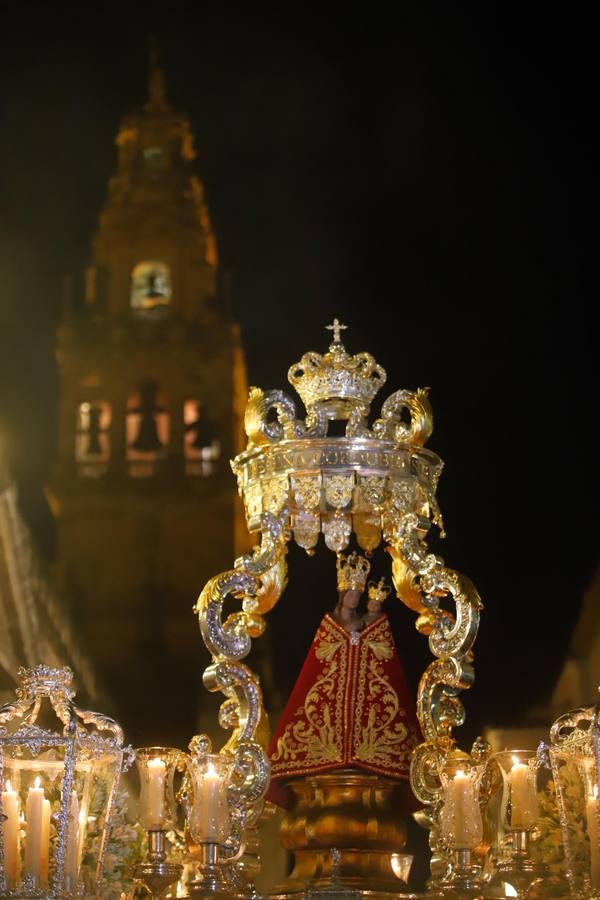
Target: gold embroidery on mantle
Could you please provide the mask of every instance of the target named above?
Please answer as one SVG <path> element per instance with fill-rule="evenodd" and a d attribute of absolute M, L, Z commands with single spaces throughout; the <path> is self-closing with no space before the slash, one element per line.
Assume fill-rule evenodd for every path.
<path fill-rule="evenodd" d="M 385 674 L 380 661 L 392 659 L 394 652 L 387 619 L 383 619 L 380 624 L 376 624 L 360 648 L 360 657 L 354 727 L 354 755 L 356 760 L 378 767 L 389 769 L 395 767 L 407 769 L 410 753 L 416 744 L 416 735 L 410 735 L 405 722 L 397 719 L 407 718 L 407 712 L 400 707 L 398 696 Z"/>
<path fill-rule="evenodd" d="M 327 615 L 321 623 L 314 642 L 314 655 L 322 666 L 319 674 L 277 740 L 275 752 L 271 754 L 274 777 L 291 776 L 340 766 L 357 764 L 381 773 L 404 777 L 408 773 L 411 752 L 417 742 L 416 730 L 406 724 L 412 716 L 402 707 L 393 683 L 393 671 L 387 671 L 388 664 L 394 666 L 395 648 L 388 620 L 385 616 L 371 624 L 360 636 L 358 643 L 353 645 L 349 636 Z"/>
<path fill-rule="evenodd" d="M 271 758 L 278 772 L 293 768 L 297 769 L 300 764 L 310 767 L 335 764 L 343 761 L 343 707 L 348 659 L 348 642 L 340 639 L 339 633 L 331 621 L 325 617 L 315 638 L 317 659 L 328 662 L 323 671 L 307 693 L 302 706 L 296 712 L 296 721 L 289 724 L 277 742 L 277 749 Z M 333 716 L 331 706 L 333 702 L 335 709 Z"/>

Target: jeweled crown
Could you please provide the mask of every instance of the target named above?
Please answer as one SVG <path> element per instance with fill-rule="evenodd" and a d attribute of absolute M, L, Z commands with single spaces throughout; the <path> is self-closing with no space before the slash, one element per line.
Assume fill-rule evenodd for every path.
<path fill-rule="evenodd" d="M 291 366 L 288 372 L 288 380 L 297 391 L 308 410 L 319 404 L 326 407 L 330 418 L 348 418 L 352 410 L 358 406 L 363 413 L 367 413 L 371 402 L 386 379 L 386 372 L 369 353 L 363 352 L 352 356 L 348 354 L 340 339 L 340 330 L 347 328 L 335 318 L 333 324 L 327 327 L 335 335 L 327 353 L 323 355 L 313 352 L 305 353 L 299 362 Z"/>
<path fill-rule="evenodd" d="M 385 582 L 385 578 L 381 578 L 379 582 L 369 582 L 368 589 L 368 596 L 369 600 L 374 600 L 382 604 L 389 594 L 391 589 Z"/>
<path fill-rule="evenodd" d="M 363 591 L 366 583 L 366 580 L 370 570 L 370 564 L 367 559 L 355 552 L 346 556 L 339 554 L 337 561 L 337 583 L 339 591 L 356 590 Z"/>

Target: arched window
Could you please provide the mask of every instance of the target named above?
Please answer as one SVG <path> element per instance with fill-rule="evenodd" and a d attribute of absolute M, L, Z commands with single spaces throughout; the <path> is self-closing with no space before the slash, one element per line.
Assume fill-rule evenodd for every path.
<path fill-rule="evenodd" d="M 217 429 L 208 416 L 203 405 L 197 400 L 187 400 L 184 405 L 184 453 L 186 474 L 194 476 L 210 476 L 215 470 L 221 449 Z"/>
<path fill-rule="evenodd" d="M 131 393 L 128 399 L 126 423 L 127 457 L 129 465 L 129 474 L 133 477 L 152 477 L 158 472 L 162 461 L 166 458 L 168 451 L 170 424 L 166 393 L 160 391 L 154 381 L 147 379 L 140 386 L 139 390 Z"/>
<path fill-rule="evenodd" d="M 79 475 L 83 477 L 96 478 L 106 474 L 110 457 L 110 438 L 111 408 L 109 403 L 97 401 L 90 402 L 84 401 L 78 405 L 75 445 L 75 456 Z"/>
<path fill-rule="evenodd" d="M 154 261 L 143 261 L 134 267 L 131 278 L 131 286 L 130 305 L 133 313 L 144 318 L 160 318 L 166 316 L 171 300 L 171 286 L 170 269 L 165 263 Z"/>

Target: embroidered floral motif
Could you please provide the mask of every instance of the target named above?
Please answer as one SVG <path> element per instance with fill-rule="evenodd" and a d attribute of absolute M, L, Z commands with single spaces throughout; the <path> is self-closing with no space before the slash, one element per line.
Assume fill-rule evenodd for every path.
<path fill-rule="evenodd" d="M 362 632 L 348 633 L 330 617 L 325 616 L 315 638 L 307 662 L 310 673 L 313 663 L 316 670 L 313 683 L 307 678 L 306 694 L 295 708 L 288 707 L 271 753 L 272 768 L 274 777 L 299 775 L 332 769 L 345 765 L 358 765 L 369 770 L 394 777 L 407 777 L 410 754 L 418 740 L 413 715 L 405 709 L 396 689 L 403 690 L 402 678 L 387 617 L 383 616 Z"/>

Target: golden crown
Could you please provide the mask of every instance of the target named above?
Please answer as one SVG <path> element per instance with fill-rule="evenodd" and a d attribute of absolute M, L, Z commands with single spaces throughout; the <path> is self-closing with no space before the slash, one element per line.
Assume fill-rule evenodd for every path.
<path fill-rule="evenodd" d="M 369 600 L 374 600 L 382 604 L 389 594 L 391 589 L 385 582 L 385 578 L 381 578 L 379 582 L 369 582 L 368 589 L 368 596 Z"/>
<path fill-rule="evenodd" d="M 370 570 L 370 564 L 367 559 L 354 551 L 346 557 L 340 553 L 337 560 L 337 583 L 339 591 L 354 590 L 364 591 L 366 580 Z"/>
<path fill-rule="evenodd" d="M 334 339 L 327 353 L 323 355 L 313 352 L 305 353 L 299 362 L 291 366 L 288 372 L 288 379 L 300 396 L 308 411 L 317 404 L 326 406 L 330 418 L 349 418 L 351 412 L 357 405 L 363 408 L 366 413 L 372 400 L 386 379 L 386 372 L 369 353 L 363 352 L 350 357 L 340 340 L 340 331 L 347 327 L 334 318 L 334 323 L 326 328 L 333 331 Z"/>

